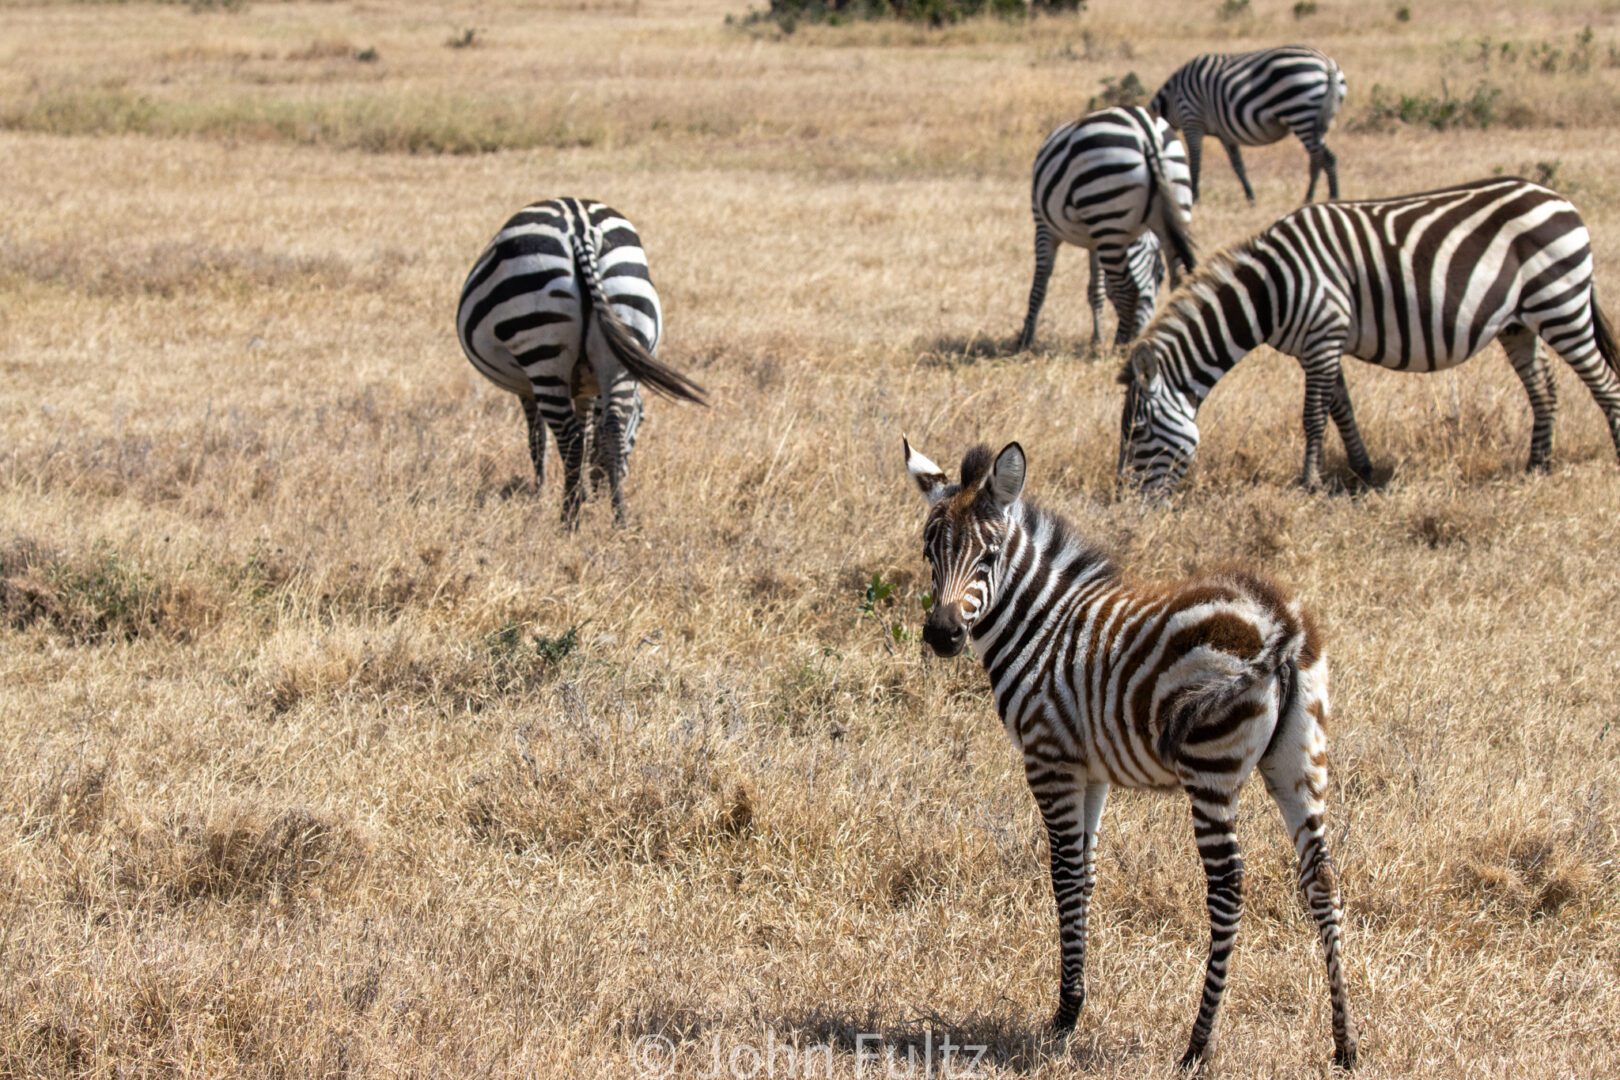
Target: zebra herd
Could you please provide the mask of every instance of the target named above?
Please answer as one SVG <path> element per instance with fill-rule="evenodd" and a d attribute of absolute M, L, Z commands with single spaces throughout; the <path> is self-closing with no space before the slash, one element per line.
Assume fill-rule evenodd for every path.
<path fill-rule="evenodd" d="M 1336 158 L 1324 142 L 1347 91 L 1340 66 L 1313 48 L 1287 47 L 1237 55 L 1200 56 L 1172 74 L 1146 107 L 1108 108 L 1056 129 L 1038 150 L 1032 183 L 1036 265 L 1018 348 L 1030 347 L 1059 245 L 1089 252 L 1094 343 L 1104 294 L 1118 314 L 1117 345 L 1128 348 L 1116 472 L 1122 484 L 1161 491 L 1183 479 L 1198 444 L 1197 409 L 1223 374 L 1261 344 L 1299 359 L 1305 372 L 1303 485 L 1320 483 L 1324 431 L 1331 416 L 1358 477 L 1372 476 L 1340 365 L 1345 354 L 1401 371 L 1451 368 L 1499 340 L 1528 392 L 1534 416 L 1529 467 L 1547 467 L 1555 399 L 1542 341 L 1573 367 L 1605 414 L 1620 453 L 1620 351 L 1593 294 L 1590 235 L 1573 205 L 1548 189 L 1517 178 L 1489 179 L 1420 194 L 1352 202 L 1312 203 L 1322 173 L 1332 201 L 1340 195 Z M 975 647 L 1047 828 L 1061 939 L 1061 976 L 1054 1030 L 1070 1031 L 1084 1002 L 1084 964 L 1097 832 L 1110 786 L 1185 791 L 1206 876 L 1211 939 L 1201 1003 L 1182 1065 L 1201 1063 L 1208 1054 L 1242 908 L 1243 863 L 1233 830 L 1239 789 L 1258 768 L 1296 847 L 1300 886 L 1317 925 L 1327 968 L 1336 1065 L 1352 1067 L 1358 1050 L 1340 959 L 1340 892 L 1325 842 L 1327 664 L 1310 615 L 1279 586 L 1252 572 L 1228 572 L 1165 588 L 1137 588 L 1058 516 L 1023 499 L 1027 461 L 1021 445 L 968 451 L 955 481 L 906 443 L 906 466 L 929 504 L 923 542 L 934 585 L 923 640 L 941 657 Z M 624 522 L 623 482 L 642 413 L 642 386 L 671 398 L 702 403 L 703 388 L 656 358 L 662 314 L 637 232 L 619 212 L 594 201 L 562 198 L 529 205 L 508 221 L 473 266 L 458 306 L 458 338 L 478 371 L 522 400 L 536 480 L 543 477 L 547 430 L 555 436 L 564 467 L 563 522 L 578 527 L 587 455 L 592 488 L 607 482 L 617 522 Z M 1204 136 L 1219 139 L 1250 202 L 1254 199 L 1239 148 L 1275 142 L 1293 132 L 1311 161 L 1305 205 L 1232 249 L 1200 261 L 1190 238 Z M 1156 296 L 1167 270 L 1177 291 L 1156 315 Z"/>

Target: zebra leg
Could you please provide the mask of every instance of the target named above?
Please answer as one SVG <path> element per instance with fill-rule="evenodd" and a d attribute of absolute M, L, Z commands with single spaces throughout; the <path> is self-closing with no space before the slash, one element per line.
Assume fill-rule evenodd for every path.
<path fill-rule="evenodd" d="M 1196 121 L 1189 121 L 1183 129 L 1188 160 L 1190 184 L 1193 202 L 1197 202 L 1200 196 L 1200 176 L 1202 141 L 1205 133 L 1202 124 Z"/>
<path fill-rule="evenodd" d="M 1061 969 L 1059 1003 L 1049 1026 L 1054 1033 L 1062 1036 L 1072 1030 L 1085 1001 L 1084 970 L 1088 931 L 1089 902 L 1095 881 L 1095 842 L 1109 787 L 1103 783 L 1087 783 L 1083 789 L 1077 784 L 1070 764 L 1026 758 L 1026 777 L 1035 796 L 1048 831 L 1053 891 L 1060 929 Z"/>
<path fill-rule="evenodd" d="M 1102 340 L 1101 326 L 1102 322 L 1105 294 L 1106 273 L 1102 270 L 1096 250 L 1088 251 L 1089 264 L 1089 274 L 1087 296 L 1093 320 L 1092 328 L 1091 345 L 1094 352 L 1100 349 Z"/>
<path fill-rule="evenodd" d="M 1552 445 L 1553 426 L 1556 410 L 1556 391 L 1550 368 L 1539 349 L 1539 340 L 1534 332 L 1525 327 L 1515 326 L 1499 334 L 1498 338 L 1528 395 L 1533 416 L 1533 425 L 1527 471 L 1547 471 Z"/>
<path fill-rule="evenodd" d="M 1151 307 L 1143 304 L 1139 288 L 1131 272 L 1128 249 L 1111 245 L 1097 248 L 1094 254 L 1105 281 L 1106 293 L 1115 310 L 1117 321 L 1114 347 L 1119 348 L 1129 343 L 1146 323 L 1144 316 L 1151 316 Z"/>
<path fill-rule="evenodd" d="M 1193 1067 L 1207 1059 L 1227 979 L 1227 968 L 1242 916 L 1244 868 L 1235 833 L 1237 792 L 1213 789 L 1192 782 L 1187 786 L 1191 801 L 1195 837 L 1204 868 L 1207 887 L 1206 901 L 1211 930 L 1211 940 L 1200 1006 L 1187 1049 L 1180 1061 L 1181 1068 Z"/>
<path fill-rule="evenodd" d="M 1293 709 L 1279 720 L 1279 730 L 1259 767 L 1272 798 L 1276 801 L 1297 853 L 1300 889 L 1319 931 L 1329 985 L 1336 1066 L 1348 1069 L 1356 1063 L 1358 1037 L 1350 1011 L 1340 955 L 1342 904 L 1335 870 L 1325 843 L 1326 739 L 1322 726 L 1327 711 L 1324 662 L 1299 671 Z"/>
<path fill-rule="evenodd" d="M 1303 419 L 1306 445 L 1300 483 L 1306 490 L 1315 490 L 1320 487 L 1323 447 L 1326 424 L 1334 399 L 1337 385 L 1342 373 L 1340 365 L 1340 350 L 1335 347 L 1331 352 L 1321 353 L 1304 362 L 1305 384 Z M 1348 394 L 1344 403 L 1348 407 Z"/>
<path fill-rule="evenodd" d="M 1221 140 L 1233 169 L 1239 179 L 1248 201 L 1251 205 L 1255 203 L 1256 199 L 1242 160 L 1239 146 L 1235 141 Z"/>
<path fill-rule="evenodd" d="M 1059 241 L 1055 234 L 1041 222 L 1037 221 L 1035 233 L 1035 271 L 1029 295 L 1026 319 L 1018 344 L 1018 352 L 1026 351 L 1032 347 L 1039 313 L 1044 301 L 1048 282 L 1054 265 L 1056 249 Z"/>
<path fill-rule="evenodd" d="M 1351 402 L 1341 365 L 1329 406 L 1332 418 L 1344 444 L 1351 469 L 1358 478 L 1365 483 L 1372 483 L 1372 465 L 1355 419 Z"/>
<path fill-rule="evenodd" d="M 1565 359 L 1585 385 L 1606 417 L 1616 450 L 1620 452 L 1620 370 L 1603 357 L 1599 347 L 1596 320 L 1603 317 L 1594 299 L 1583 309 L 1568 317 L 1564 324 L 1547 321 L 1536 327 L 1538 335 Z"/>
<path fill-rule="evenodd" d="M 602 403 L 601 420 L 597 435 L 600 445 L 598 458 L 606 470 L 616 526 L 623 527 L 626 522 L 624 497 L 622 487 L 628 459 L 629 448 L 626 436 L 630 411 L 634 405 L 637 383 L 633 378 L 626 377 L 612 386 Z"/>
<path fill-rule="evenodd" d="M 527 427 L 529 452 L 535 473 L 537 494 L 543 485 L 544 467 L 544 458 L 546 446 L 546 428 L 544 420 L 540 415 L 536 400 L 532 396 L 520 398 Z"/>
<path fill-rule="evenodd" d="M 1337 162 L 1336 155 L 1324 144 L 1321 149 L 1322 165 L 1327 175 L 1330 200 L 1337 201 L 1340 196 L 1340 192 L 1336 166 Z"/>
<path fill-rule="evenodd" d="M 556 440 L 564 468 L 564 483 L 562 521 L 565 527 L 571 530 L 577 528 L 580 508 L 584 500 L 584 490 L 581 481 L 581 469 L 585 440 L 585 432 L 576 415 L 573 399 L 564 391 L 554 394 L 537 393 L 537 408 Z"/>

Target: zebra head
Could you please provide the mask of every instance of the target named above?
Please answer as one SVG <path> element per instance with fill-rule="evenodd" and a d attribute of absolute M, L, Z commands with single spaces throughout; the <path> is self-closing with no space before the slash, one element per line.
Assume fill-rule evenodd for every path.
<path fill-rule="evenodd" d="M 1005 574 L 1004 550 L 1011 526 L 1012 512 L 1024 487 L 1026 458 L 1019 443 L 1010 443 L 992 460 L 989 448 L 981 444 L 968 451 L 961 464 L 961 483 L 952 484 L 938 466 L 905 443 L 906 466 L 931 508 L 924 530 L 924 554 L 931 564 L 933 596 L 922 637 L 938 656 L 950 657 L 961 653 L 974 621 L 991 606 Z"/>
<path fill-rule="evenodd" d="M 1194 417 L 1194 405 L 1172 385 L 1166 374 L 1159 347 L 1149 340 L 1137 343 L 1118 380 L 1126 387 L 1116 472 L 1120 485 L 1138 486 L 1147 491 L 1164 490 L 1179 483 L 1189 467 L 1200 437 Z"/>

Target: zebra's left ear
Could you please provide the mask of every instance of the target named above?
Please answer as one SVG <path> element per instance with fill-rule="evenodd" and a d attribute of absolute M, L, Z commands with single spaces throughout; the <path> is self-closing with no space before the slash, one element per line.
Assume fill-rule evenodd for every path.
<path fill-rule="evenodd" d="M 903 435 L 903 443 L 908 471 L 915 481 L 930 506 L 938 502 L 943 496 L 949 484 L 948 478 L 936 464 L 912 448 L 908 440 Z"/>
<path fill-rule="evenodd" d="M 1026 456 L 1019 443 L 1012 442 L 1002 449 L 994 462 L 986 489 L 993 498 L 998 509 L 1005 510 L 1018 500 L 1024 487 L 1026 471 Z"/>

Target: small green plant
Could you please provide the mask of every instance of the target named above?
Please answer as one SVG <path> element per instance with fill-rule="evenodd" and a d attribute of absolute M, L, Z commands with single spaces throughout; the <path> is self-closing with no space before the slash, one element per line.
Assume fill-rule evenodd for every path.
<path fill-rule="evenodd" d="M 446 47 L 457 50 L 477 47 L 480 43 L 478 29 L 471 27 L 467 27 L 454 34 L 445 41 Z"/>
<path fill-rule="evenodd" d="M 1483 81 L 1466 97 L 1453 97 L 1443 81 L 1440 94 L 1392 94 L 1380 85 L 1373 86 L 1366 112 L 1353 126 L 1361 130 L 1387 131 L 1397 124 L 1428 127 L 1434 130 L 1469 129 L 1486 130 L 1500 121 L 1498 102 L 1503 90 Z"/>
<path fill-rule="evenodd" d="M 886 619 L 879 609 L 892 606 L 896 600 L 895 594 L 898 587 L 896 583 L 884 580 L 880 572 L 874 572 L 865 586 L 859 610 L 859 619 L 876 621 L 883 630 L 885 648 L 891 652 L 894 646 L 911 640 L 912 634 L 902 621 Z"/>
<path fill-rule="evenodd" d="M 541 673 L 549 673 L 555 669 L 578 648 L 580 624 L 572 625 L 556 636 L 526 635 L 518 623 L 508 623 L 484 638 L 484 647 L 493 666 L 505 676 L 517 676 L 536 665 Z"/>
<path fill-rule="evenodd" d="M 378 50 L 373 46 L 369 46 L 358 50 L 355 54 L 355 60 L 364 63 L 369 63 L 378 61 L 380 57 Z"/>
<path fill-rule="evenodd" d="M 185 0 L 187 8 L 194 14 L 213 12 L 238 13 L 244 12 L 249 8 L 248 0 Z"/>
<path fill-rule="evenodd" d="M 1302 20 L 1318 13 L 1318 4 L 1313 0 L 1300 0 L 1293 5 L 1292 11 L 1296 20 Z"/>
<path fill-rule="evenodd" d="M 1089 99 L 1087 107 L 1088 112 L 1103 108 L 1136 106 L 1143 104 L 1150 94 L 1133 70 L 1120 77 L 1106 77 L 1102 80 L 1103 90 Z"/>
<path fill-rule="evenodd" d="M 1562 191 L 1566 194 L 1570 194 L 1568 185 L 1560 187 L 1559 176 L 1562 163 L 1560 159 L 1538 161 L 1533 164 L 1530 177 L 1534 182 L 1546 187 Z"/>
<path fill-rule="evenodd" d="M 973 0 L 770 0 L 768 10 L 752 12 L 740 19 L 726 16 L 727 25 L 749 26 L 770 22 L 789 35 L 802 23 L 836 26 L 856 21 L 891 20 L 925 24 L 934 27 L 951 25 L 970 18 L 988 15 L 1012 21 L 1025 19 L 1035 14 L 1085 10 L 1087 0 Z"/>
<path fill-rule="evenodd" d="M 1251 13 L 1251 0 L 1223 0 L 1217 11 L 1217 17 L 1223 20 L 1233 20 Z"/>
<path fill-rule="evenodd" d="M 1410 6 L 1402 5 L 1396 8 L 1395 13 L 1395 20 L 1402 23 L 1410 22 L 1412 17 Z"/>

